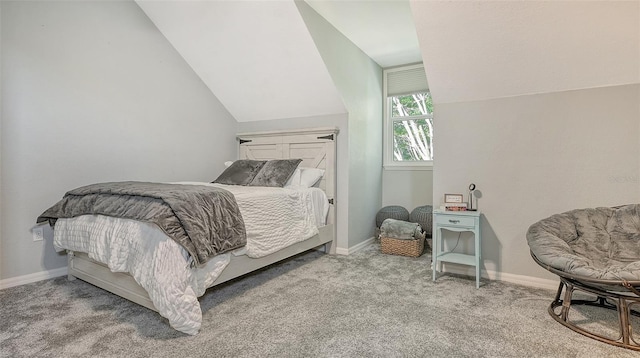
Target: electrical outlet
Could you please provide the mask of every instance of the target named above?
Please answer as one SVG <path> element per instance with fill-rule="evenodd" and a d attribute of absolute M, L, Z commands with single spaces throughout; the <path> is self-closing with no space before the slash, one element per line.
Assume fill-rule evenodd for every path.
<path fill-rule="evenodd" d="M 44 228 L 42 227 L 35 227 L 32 229 L 33 241 L 43 241 L 44 239 Z"/>

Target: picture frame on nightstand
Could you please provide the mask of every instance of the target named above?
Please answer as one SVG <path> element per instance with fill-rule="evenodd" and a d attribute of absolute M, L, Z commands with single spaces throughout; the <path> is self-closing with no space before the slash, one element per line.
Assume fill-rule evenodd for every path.
<path fill-rule="evenodd" d="M 444 194 L 444 202 L 447 203 L 462 203 L 463 201 L 463 195 L 461 194 Z"/>

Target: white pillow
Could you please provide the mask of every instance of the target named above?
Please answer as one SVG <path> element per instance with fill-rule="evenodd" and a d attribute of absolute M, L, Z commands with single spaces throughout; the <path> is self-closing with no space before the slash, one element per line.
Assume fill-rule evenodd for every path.
<path fill-rule="evenodd" d="M 301 173 L 300 182 L 300 186 L 305 187 L 311 187 L 315 186 L 322 177 L 323 177 L 325 170 L 316 168 L 302 168 Z"/>
<path fill-rule="evenodd" d="M 285 183 L 284 188 L 293 187 L 299 187 L 300 185 L 301 169 L 302 168 L 298 167 L 291 176 L 288 180 L 286 184 Z"/>
<path fill-rule="evenodd" d="M 321 179 L 325 172 L 323 169 L 313 168 L 300 167 L 296 169 L 291 177 L 285 185 L 285 187 L 297 187 L 308 188 L 312 187 Z"/>

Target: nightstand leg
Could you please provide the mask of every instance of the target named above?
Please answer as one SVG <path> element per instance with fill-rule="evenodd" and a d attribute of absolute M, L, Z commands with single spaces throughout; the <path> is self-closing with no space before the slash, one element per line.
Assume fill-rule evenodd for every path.
<path fill-rule="evenodd" d="M 476 287 L 478 290 L 480 283 L 480 261 L 481 255 L 480 240 L 481 242 L 480 236 L 480 232 L 481 231 L 477 230 L 474 233 L 475 245 L 475 249 L 476 271 Z"/>
<path fill-rule="evenodd" d="M 433 276 L 432 280 L 434 281 L 436 280 L 437 264 L 437 256 L 439 244 L 439 237 L 438 232 L 439 230 L 435 229 L 432 235 L 433 238 L 432 243 L 433 244 L 432 251 L 432 276 Z"/>

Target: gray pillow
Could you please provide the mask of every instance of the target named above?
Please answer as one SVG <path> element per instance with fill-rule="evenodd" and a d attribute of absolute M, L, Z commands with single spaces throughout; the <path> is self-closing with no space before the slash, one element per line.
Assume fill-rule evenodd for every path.
<path fill-rule="evenodd" d="M 252 182 L 252 181 L 266 162 L 262 160 L 237 160 L 222 173 L 213 183 L 232 185 L 241 185 L 245 186 Z"/>
<path fill-rule="evenodd" d="M 250 186 L 281 187 L 285 185 L 303 159 L 285 159 L 283 160 L 270 160 L 265 163 L 249 185 Z"/>

